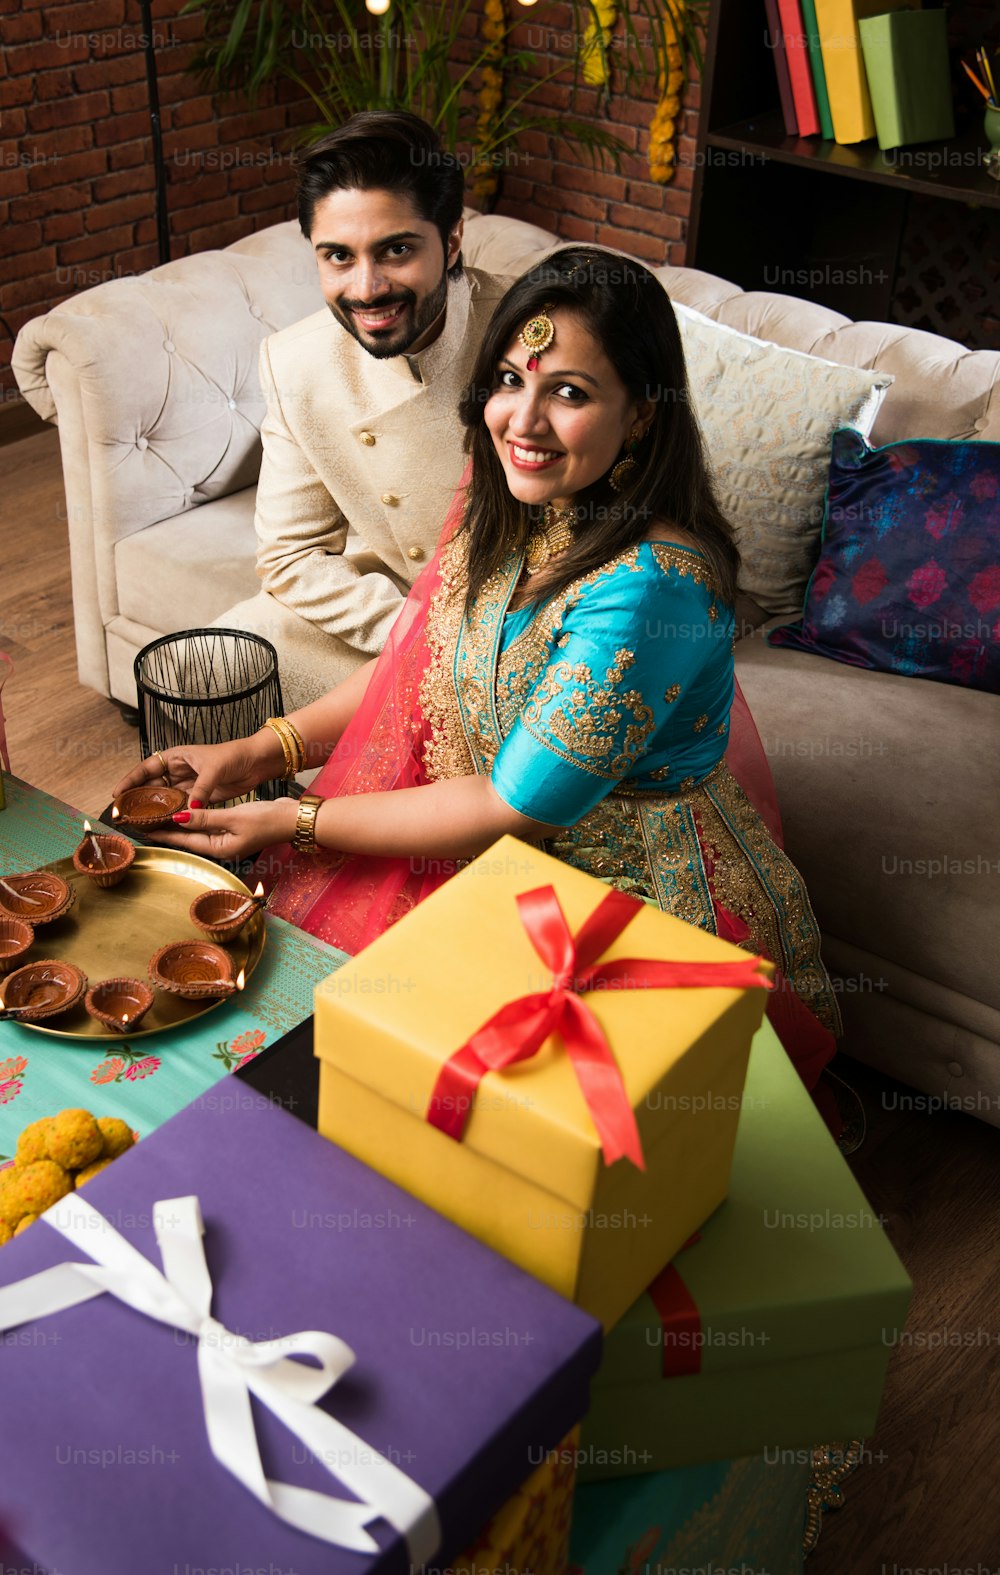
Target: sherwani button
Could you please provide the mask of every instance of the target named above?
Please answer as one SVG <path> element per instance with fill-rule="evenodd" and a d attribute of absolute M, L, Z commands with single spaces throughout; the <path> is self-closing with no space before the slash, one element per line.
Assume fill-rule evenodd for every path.
<path fill-rule="evenodd" d="M 414 561 L 421 561 L 424 557 L 424 551 L 419 545 L 413 545 L 407 549 L 407 554 L 408 558 Z"/>
<path fill-rule="evenodd" d="M 389 493 L 385 493 L 381 495 L 381 502 L 387 506 L 395 506 L 399 504 L 399 499 L 396 495 Z"/>
<path fill-rule="evenodd" d="M 375 445 L 376 440 L 373 434 L 369 431 L 365 431 L 360 434 L 360 440 L 363 445 L 370 447 Z"/>

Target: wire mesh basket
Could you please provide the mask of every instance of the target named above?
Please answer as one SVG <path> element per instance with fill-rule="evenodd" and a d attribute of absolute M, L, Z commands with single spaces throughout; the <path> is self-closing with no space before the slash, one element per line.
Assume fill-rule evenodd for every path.
<path fill-rule="evenodd" d="M 143 757 L 178 745 L 222 743 L 257 732 L 267 718 L 283 714 L 276 648 L 264 638 L 244 631 L 211 628 L 182 631 L 156 640 L 141 650 L 135 658 L 134 669 L 138 700 L 140 745 Z M 281 780 L 262 783 L 253 796 L 271 800 L 287 793 L 287 783 Z"/>

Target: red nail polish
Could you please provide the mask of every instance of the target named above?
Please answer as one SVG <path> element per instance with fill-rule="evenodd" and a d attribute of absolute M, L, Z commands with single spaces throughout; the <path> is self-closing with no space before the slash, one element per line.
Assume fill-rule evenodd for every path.
<path fill-rule="evenodd" d="M 172 817 L 172 821 L 182 824 L 187 823 L 192 818 L 189 812 L 185 810 L 175 813 Z"/>
<path fill-rule="evenodd" d="M 202 809 L 204 806 L 201 801 L 191 797 L 189 804 L 192 809 Z"/>

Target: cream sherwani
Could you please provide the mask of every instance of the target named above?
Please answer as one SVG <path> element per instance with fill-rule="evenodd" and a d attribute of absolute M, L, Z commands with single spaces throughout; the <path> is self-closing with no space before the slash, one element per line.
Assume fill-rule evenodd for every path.
<path fill-rule="evenodd" d="M 218 625 L 264 635 L 277 649 L 285 711 L 293 710 L 319 697 L 380 650 L 410 585 L 432 553 L 466 462 L 457 410 L 490 317 L 511 279 L 467 268 L 457 280 L 449 281 L 445 324 L 437 340 L 417 355 L 375 359 L 356 342 L 326 308 L 266 339 L 261 347 L 260 372 L 268 410 L 262 427 L 263 459 L 256 498 L 257 566 L 264 590 L 215 620 Z"/>
<path fill-rule="evenodd" d="M 348 669 L 381 649 L 408 588 L 432 553 L 465 464 L 457 404 L 468 382 L 485 328 L 509 280 L 469 269 L 449 284 L 445 322 L 439 338 L 417 355 L 375 359 L 325 309 L 265 340 L 261 352 L 261 379 L 268 406 L 262 434 L 264 454 L 257 495 L 258 572 L 268 595 L 330 637 L 330 651 L 343 644 L 340 665 Z M 281 610 L 272 609 L 270 619 L 242 619 L 275 639 L 281 660 Z"/>

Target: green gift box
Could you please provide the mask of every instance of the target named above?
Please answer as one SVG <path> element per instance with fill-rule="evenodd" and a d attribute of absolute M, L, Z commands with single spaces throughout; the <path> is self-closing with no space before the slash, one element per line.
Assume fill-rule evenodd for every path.
<path fill-rule="evenodd" d="M 882 151 L 909 144 L 945 139 L 955 136 L 949 73 L 945 9 L 917 10 L 904 9 L 860 19 L 858 23 L 879 147 Z"/>
<path fill-rule="evenodd" d="M 874 1430 L 888 1360 L 906 1315 L 911 1283 L 773 1031 L 766 1021 L 753 1041 L 727 1201 L 606 1337 L 602 1365 L 591 1387 L 591 1410 L 583 1426 L 579 1464 L 580 1480 L 622 1476 L 753 1454 L 768 1446 L 807 1446 L 830 1439 L 866 1437 Z"/>

